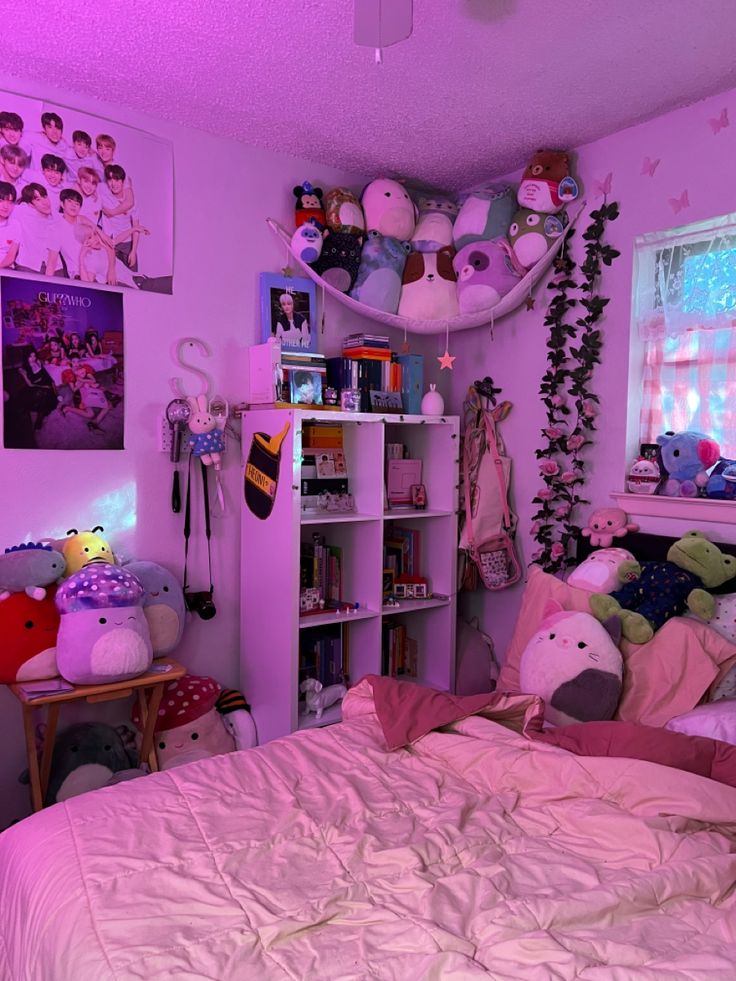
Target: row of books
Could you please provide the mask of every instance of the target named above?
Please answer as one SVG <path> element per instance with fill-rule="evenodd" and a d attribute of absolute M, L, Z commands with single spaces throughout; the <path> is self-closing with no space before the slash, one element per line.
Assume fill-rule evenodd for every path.
<path fill-rule="evenodd" d="M 326 604 L 339 604 L 342 600 L 342 581 L 341 577 L 342 551 L 340 547 L 327 545 L 324 536 L 314 533 L 312 543 L 302 543 L 300 558 L 300 590 L 315 589 Z"/>
<path fill-rule="evenodd" d="M 340 391 L 347 389 L 358 389 L 361 394 L 361 412 L 371 412 L 370 392 L 375 391 L 400 393 L 402 389 L 402 365 L 397 361 L 376 359 L 368 357 L 343 357 L 327 358 L 327 383 Z"/>
<path fill-rule="evenodd" d="M 381 670 L 383 675 L 394 677 L 417 677 L 418 646 L 416 640 L 408 636 L 406 625 L 397 621 L 387 620 L 382 623 L 382 655 Z"/>
<path fill-rule="evenodd" d="M 338 449 L 343 447 L 343 427 L 340 423 L 318 422 L 304 422 L 302 429 L 302 449 Z"/>
<path fill-rule="evenodd" d="M 335 628 L 314 628 L 301 631 L 300 636 L 299 669 L 299 685 L 308 678 L 315 678 L 326 687 L 333 684 L 345 683 L 348 676 L 347 653 L 347 644 L 343 644 L 343 636 L 339 628 Z"/>
<path fill-rule="evenodd" d="M 421 532 L 413 529 L 394 526 L 388 528 L 384 539 L 383 558 L 383 569 L 392 570 L 395 578 L 403 575 L 414 576 L 421 576 Z"/>

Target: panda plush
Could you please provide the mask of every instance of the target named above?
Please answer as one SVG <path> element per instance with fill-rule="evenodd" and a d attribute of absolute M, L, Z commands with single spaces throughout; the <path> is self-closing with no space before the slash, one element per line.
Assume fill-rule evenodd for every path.
<path fill-rule="evenodd" d="M 319 275 L 329 284 L 340 292 L 348 293 L 355 282 L 359 269 L 363 237 L 344 233 L 332 233 L 329 229 L 325 232 L 320 257 L 311 265 L 315 272 Z"/>
<path fill-rule="evenodd" d="M 402 276 L 411 248 L 408 242 L 402 242 L 395 238 L 383 235 L 376 230 L 369 232 L 362 250 L 360 265 L 355 283 L 349 295 L 357 301 L 371 307 L 395 314 L 399 306 L 402 284 Z"/>
<path fill-rule="evenodd" d="M 458 304 L 456 290 L 456 277 L 453 267 L 454 250 L 449 246 L 434 253 L 426 253 L 414 252 L 409 255 L 404 269 L 398 315 L 413 319 L 422 320 L 452 319 L 458 315 Z"/>
<path fill-rule="evenodd" d="M 295 208 L 295 224 L 297 228 L 311 219 L 316 223 L 320 230 L 324 229 L 326 220 L 325 212 L 322 201 L 323 195 L 322 188 L 312 186 L 307 180 L 303 184 L 293 187 L 293 193 L 296 199 Z"/>

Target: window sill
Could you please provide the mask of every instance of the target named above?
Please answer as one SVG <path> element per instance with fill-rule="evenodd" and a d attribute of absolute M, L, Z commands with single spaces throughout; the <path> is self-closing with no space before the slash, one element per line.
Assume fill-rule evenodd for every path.
<path fill-rule="evenodd" d="M 654 495 L 643 495 L 620 492 L 615 492 L 610 495 L 620 507 L 630 515 L 663 517 L 701 522 L 730 523 L 736 518 L 736 501 L 723 501 L 704 498 L 678 498 Z"/>

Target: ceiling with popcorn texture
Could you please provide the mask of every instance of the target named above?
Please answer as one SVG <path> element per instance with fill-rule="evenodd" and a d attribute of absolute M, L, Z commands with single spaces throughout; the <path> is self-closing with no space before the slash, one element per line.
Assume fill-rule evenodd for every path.
<path fill-rule="evenodd" d="M 657 114 L 736 85 L 736 4 L 731 0 L 537 0 L 415 0 L 413 36 L 385 50 L 383 64 L 376 64 L 373 50 L 353 45 L 352 0 L 130 0 L 122 4 L 48 0 L 1 0 L 3 73 L 48 84 L 50 100 L 55 85 L 188 126 L 365 174 L 405 174 L 442 187 L 457 188 L 517 168 L 537 146 L 574 147 Z"/>

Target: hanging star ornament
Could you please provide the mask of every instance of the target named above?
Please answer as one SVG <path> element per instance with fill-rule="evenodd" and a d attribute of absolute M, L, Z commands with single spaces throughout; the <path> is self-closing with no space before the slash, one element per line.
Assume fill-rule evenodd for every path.
<path fill-rule="evenodd" d="M 533 310 L 535 306 L 535 300 L 530 294 L 525 300 L 526 310 Z"/>
<path fill-rule="evenodd" d="M 442 370 L 446 369 L 453 370 L 453 364 L 457 357 L 450 355 L 447 346 L 444 354 L 440 357 L 437 358 L 438 361 Z"/>
<path fill-rule="evenodd" d="M 566 271 L 567 267 L 567 260 L 562 257 L 558 257 L 554 262 L 555 268 L 559 271 Z"/>

